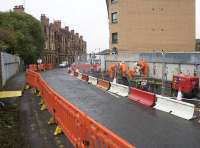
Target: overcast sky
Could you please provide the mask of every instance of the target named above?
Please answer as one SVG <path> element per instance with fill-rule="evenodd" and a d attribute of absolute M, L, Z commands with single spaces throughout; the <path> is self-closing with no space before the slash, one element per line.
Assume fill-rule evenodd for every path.
<path fill-rule="evenodd" d="M 70 29 L 73 29 L 80 34 L 84 36 L 84 38 L 87 42 L 88 52 L 95 51 L 96 49 L 96 53 L 100 48 L 101 50 L 105 49 L 109 47 L 109 32 L 108 27 L 107 10 L 105 0 L 25 0 L 25 6 L 26 12 L 31 14 L 39 19 L 41 14 L 45 14 L 49 17 L 51 22 L 54 20 L 62 20 L 62 26 L 69 26 Z M 16 5 L 24 4 L 24 0 L 0 0 L 0 11 L 6 11 L 12 9 Z M 200 39 L 200 0 L 196 0 L 196 37 Z"/>

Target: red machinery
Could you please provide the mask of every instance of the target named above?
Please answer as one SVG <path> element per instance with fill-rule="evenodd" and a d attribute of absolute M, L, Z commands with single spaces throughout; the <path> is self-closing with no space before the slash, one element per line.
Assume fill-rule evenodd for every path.
<path fill-rule="evenodd" d="M 178 75 L 174 75 L 173 78 L 172 84 L 172 88 L 177 91 L 180 90 L 183 94 L 185 96 L 194 96 L 198 93 L 199 85 L 199 78 L 196 76 L 189 76 L 182 74 L 176 74 Z"/>

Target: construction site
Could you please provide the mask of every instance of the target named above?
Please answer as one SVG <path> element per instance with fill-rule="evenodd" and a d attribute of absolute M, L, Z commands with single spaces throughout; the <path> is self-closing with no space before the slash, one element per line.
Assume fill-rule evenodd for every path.
<path fill-rule="evenodd" d="M 105 0 L 106 10 L 108 15 L 109 37 L 109 49 L 87 53 L 87 40 L 73 30 L 69 31 L 69 27 L 62 28 L 60 20 L 49 24 L 49 18 L 41 14 L 41 23 L 45 38 L 45 50 L 35 63 L 22 65 L 21 57 L 3 52 L 0 53 L 0 76 L 1 80 L 0 103 L 0 143 L 3 148 L 45 148 L 125 148 L 200 148 L 200 54 L 196 40 L 195 21 L 195 0 L 169 1 L 160 0 L 156 1 L 134 0 L 123 1 L 119 0 Z M 21 10 L 22 6 L 14 8 Z"/>

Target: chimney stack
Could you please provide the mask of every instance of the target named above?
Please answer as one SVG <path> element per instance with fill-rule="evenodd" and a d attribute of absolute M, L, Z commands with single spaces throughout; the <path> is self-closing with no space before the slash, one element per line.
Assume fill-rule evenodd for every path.
<path fill-rule="evenodd" d="M 14 5 L 13 11 L 17 13 L 21 13 L 24 12 L 24 8 L 23 5 L 16 5 L 15 7 Z"/>

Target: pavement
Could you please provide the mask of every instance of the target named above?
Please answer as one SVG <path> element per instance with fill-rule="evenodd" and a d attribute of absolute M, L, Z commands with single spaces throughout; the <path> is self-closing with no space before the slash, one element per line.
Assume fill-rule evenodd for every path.
<path fill-rule="evenodd" d="M 94 86 L 80 80 L 68 74 L 66 69 L 54 69 L 56 70 L 47 71 L 42 73 L 43 79 L 47 82 L 49 86 L 77 107 L 95 120 L 121 137 L 138 148 L 178 148 L 176 147 L 185 148 L 200 148 L 200 124 L 194 121 L 189 121 L 152 108 L 149 108 L 131 101 L 126 98 L 121 97 L 113 95 L 98 89 Z"/>
<path fill-rule="evenodd" d="M 23 96 L 18 98 L 8 99 L 4 100 L 5 107 L 0 110 L 0 140 L 1 148 L 65 148 L 73 148 L 72 144 L 69 141 L 63 134 L 58 136 L 53 135 L 56 125 L 48 125 L 48 121 L 50 117 L 49 111 L 40 111 L 39 103 L 41 98 L 34 95 L 33 94 L 31 89 L 24 91 Z M 7 86 L 6 84 L 5 90 L 21 90 L 25 84 L 25 80 L 24 73 L 20 73 L 7 82 Z M 5 122 L 7 124 L 1 124 Z"/>

